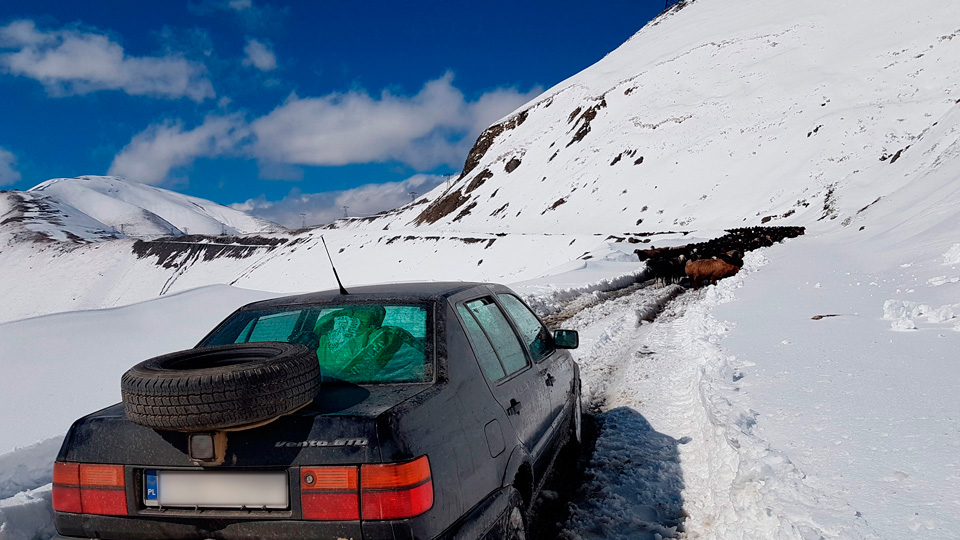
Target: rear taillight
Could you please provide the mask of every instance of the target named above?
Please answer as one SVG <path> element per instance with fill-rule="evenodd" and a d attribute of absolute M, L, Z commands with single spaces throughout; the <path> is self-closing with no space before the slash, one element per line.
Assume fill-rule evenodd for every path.
<path fill-rule="evenodd" d="M 55 511 L 77 513 L 82 513 L 79 479 L 79 464 L 75 463 L 55 462 L 53 472 L 52 504 Z"/>
<path fill-rule="evenodd" d="M 120 465 L 102 465 L 56 462 L 54 465 L 52 502 L 55 511 L 77 513 L 109 515 L 128 515 L 125 489 L 124 468 Z"/>
<path fill-rule="evenodd" d="M 360 518 L 358 485 L 358 467 L 317 467 L 315 468 L 302 468 L 300 476 L 301 488 L 301 502 L 303 519 L 312 520 L 356 520 Z"/>
<path fill-rule="evenodd" d="M 425 455 L 413 461 L 401 464 L 363 465 L 361 469 L 361 499 L 362 519 L 379 520 L 410 518 L 422 514 L 431 508 L 433 503 L 433 491 L 429 461 Z"/>
<path fill-rule="evenodd" d="M 322 467 L 302 468 L 300 472 L 302 518 L 310 520 L 381 520 L 410 518 L 422 514 L 431 508 L 433 503 L 433 491 L 429 461 L 425 455 L 411 462 L 394 464 L 363 465 L 359 467 Z"/>

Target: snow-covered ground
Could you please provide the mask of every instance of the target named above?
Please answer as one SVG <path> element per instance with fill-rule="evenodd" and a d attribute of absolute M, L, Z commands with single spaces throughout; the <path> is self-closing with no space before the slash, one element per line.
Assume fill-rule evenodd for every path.
<path fill-rule="evenodd" d="M 742 273 L 716 286 L 683 294 L 652 324 L 640 324 L 634 311 L 649 300 L 649 289 L 584 310 L 564 325 L 581 329 L 580 361 L 588 400 L 599 410 L 600 432 L 580 497 L 573 502 L 566 536 L 586 539 L 675 537 L 678 522 L 686 538 L 898 538 L 919 536 L 932 539 L 956 538 L 960 523 L 960 380 L 958 318 L 944 319 L 943 314 L 958 306 L 933 306 L 919 310 L 918 330 L 902 331 L 907 325 L 891 314 L 886 297 L 905 293 L 910 286 L 938 287 L 923 279 L 929 272 L 881 271 L 866 264 L 852 265 L 846 257 L 824 257 L 824 239 L 807 237 L 748 256 Z M 943 257 L 904 267 L 932 266 L 933 273 L 958 273 L 952 246 Z"/>
<path fill-rule="evenodd" d="M 941 305 L 905 314 L 921 329 L 903 332 L 901 318 L 891 320 L 889 301 L 921 285 L 928 301 L 960 272 L 953 246 L 937 256 L 878 272 L 853 265 L 844 256 L 820 257 L 845 239 L 827 235 L 802 237 L 748 256 L 742 273 L 717 285 L 680 295 L 654 323 L 641 323 L 637 314 L 664 291 L 651 286 L 582 310 L 562 326 L 581 331 L 581 347 L 576 353 L 582 368 L 586 402 L 596 411 L 602 428 L 563 536 L 570 538 L 778 538 L 895 538 L 921 531 L 925 538 L 952 538 L 960 525 L 958 467 L 960 452 L 960 366 L 949 352 L 957 350 L 957 320 Z M 64 430 L 77 415 L 118 401 L 118 375 L 140 358 L 189 346 L 236 305 L 269 295 L 214 286 L 121 308 L 52 315 L 0 325 L 0 342 L 13 346 L 16 358 L 30 354 L 31 363 L 4 361 L 3 416 L 3 449 L 0 462 L 0 521 L 5 520 L 8 538 L 29 538 L 49 532 L 49 468 Z M 641 269 L 611 245 L 595 266 L 574 264 L 515 287 L 537 304 L 554 308 L 604 289 Z"/>
<path fill-rule="evenodd" d="M 589 401 L 599 409 L 600 433 L 587 472 L 589 479 L 573 507 L 567 533 L 572 538 L 655 538 L 654 533 L 667 537 L 710 538 L 876 538 L 869 516 L 859 515 L 850 500 L 796 466 L 784 450 L 771 445 L 756 428 L 758 414 L 750 406 L 764 407 L 737 399 L 750 361 L 735 356 L 723 346 L 739 327 L 713 316 L 717 307 L 735 300 L 738 289 L 766 264 L 764 255 L 750 254 L 741 274 L 716 286 L 683 294 L 653 324 L 641 324 L 634 313 L 651 291 L 645 291 L 591 308 L 566 323 L 582 329 L 580 360 Z"/>
<path fill-rule="evenodd" d="M 276 295 L 220 285 L 201 288 L 119 308 L 56 314 L 0 324 L 0 341 L 3 345 L 3 355 L 0 360 L 0 411 L 0 457 L 16 448 L 64 433 L 80 411 L 90 412 L 119 401 L 119 376 L 133 364 L 156 355 L 192 347 L 217 323 L 239 306 Z M 10 484 L 0 481 L 0 496 Z M 5 472 L 0 469 L 0 480 Z"/>
<path fill-rule="evenodd" d="M 80 245 L 16 243 L 0 250 L 0 263 L 6 279 L 0 280 L 0 294 L 7 302 L 0 311 L 0 322 L 58 312 L 121 306 L 212 284 L 228 284 L 243 288 L 289 294 L 337 287 L 321 239 L 322 234 L 346 286 L 386 282 L 428 280 L 447 280 L 512 282 L 539 278 L 552 272 L 559 266 L 607 245 L 606 235 L 581 234 L 577 235 L 540 234 L 499 236 L 495 234 L 423 234 L 415 230 L 395 231 L 316 230 L 296 235 L 264 235 L 281 243 L 275 246 L 224 244 L 214 236 L 202 242 L 173 240 L 160 245 L 150 242 L 151 250 L 136 254 L 134 240 L 124 239 Z M 615 258 L 626 258 L 637 245 L 621 241 Z M 640 264 L 635 260 L 629 266 L 635 270 Z M 589 269 L 598 263 L 587 260 Z M 631 270 L 615 269 L 614 274 Z"/>

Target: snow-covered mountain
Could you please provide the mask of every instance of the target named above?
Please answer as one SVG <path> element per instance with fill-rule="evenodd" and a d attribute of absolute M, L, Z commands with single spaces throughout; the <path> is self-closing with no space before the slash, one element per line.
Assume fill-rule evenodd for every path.
<path fill-rule="evenodd" d="M 16 227 L 19 233 L 18 238 L 26 238 L 76 242 L 87 242 L 128 237 L 139 238 L 191 234 L 215 235 L 272 232 L 283 231 L 283 227 L 210 201 L 115 177 L 103 176 L 83 176 L 76 178 L 59 178 L 46 181 L 26 191 L 10 191 L 2 194 L 4 201 L 0 207 L 0 221 L 10 229 Z"/>
<path fill-rule="evenodd" d="M 596 64 L 553 87 L 482 134 L 470 154 L 459 180 L 434 192 L 431 204 L 413 206 L 371 225 L 441 230 L 534 232 L 547 230 L 573 232 L 725 228 L 745 224 L 807 224 L 823 219 L 849 224 L 861 209 L 909 183 L 924 161 L 920 147 L 944 129 L 959 101 L 960 4 L 929 1 L 868 3 L 813 0 L 803 2 L 699 0 L 679 3 Z"/>

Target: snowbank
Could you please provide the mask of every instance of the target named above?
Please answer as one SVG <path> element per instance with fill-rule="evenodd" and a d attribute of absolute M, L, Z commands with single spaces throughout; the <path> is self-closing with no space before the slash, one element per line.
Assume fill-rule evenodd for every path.
<path fill-rule="evenodd" d="M 120 308 L 59 314 L 0 324 L 0 343 L 4 344 L 4 353 L 0 360 L 0 434 L 0 463 L 9 463 L 7 453 L 63 434 L 77 416 L 120 401 L 119 380 L 125 370 L 140 361 L 159 354 L 192 347 L 219 321 L 242 304 L 274 296 L 267 293 L 238 289 L 225 286 L 212 286 Z M 41 453 L 48 458 L 55 443 L 45 442 L 41 445 L 21 450 L 20 454 Z M 8 492 L 8 486 L 4 481 L 0 492 Z"/>
<path fill-rule="evenodd" d="M 36 489 L 19 493 L 9 498 L 0 500 L 0 540 L 45 540 L 52 537 L 56 532 L 53 521 L 52 502 L 52 486 L 49 484 Z"/>
<path fill-rule="evenodd" d="M 750 254 L 741 273 L 709 288 L 680 296 L 653 324 L 642 324 L 635 316 L 636 306 L 649 302 L 651 291 L 641 290 L 634 295 L 589 308 L 567 323 L 581 330 L 581 347 L 578 352 L 587 398 L 599 409 L 601 426 L 596 449 L 587 472 L 588 482 L 580 498 L 572 503 L 566 534 L 569 538 L 674 538 L 681 529 L 688 538 L 871 538 L 871 528 L 842 497 L 808 478 L 785 453 L 770 445 L 757 429 L 757 412 L 731 398 L 737 394 L 746 369 L 721 346 L 735 327 L 712 316 L 714 309 L 735 299 L 735 291 L 766 262 L 762 255 Z"/>
<path fill-rule="evenodd" d="M 11 452 L 0 455 L 0 499 L 8 498 L 22 491 L 27 491 L 46 484 L 52 482 L 52 464 L 56 457 L 63 440 L 63 436 L 59 435 L 34 444 L 19 448 Z"/>

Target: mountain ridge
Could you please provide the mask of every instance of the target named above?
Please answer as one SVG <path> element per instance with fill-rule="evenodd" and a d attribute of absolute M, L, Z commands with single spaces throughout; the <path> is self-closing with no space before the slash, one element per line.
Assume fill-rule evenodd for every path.
<path fill-rule="evenodd" d="M 278 225 L 211 201 L 116 177 L 87 175 L 74 178 L 56 178 L 45 181 L 25 191 L 9 191 L 2 193 L 7 202 L 0 208 L 0 225 L 13 230 L 13 239 L 40 241 L 58 241 L 74 243 L 96 242 L 127 237 L 146 238 L 192 234 L 248 234 L 281 232 L 286 229 Z"/>

